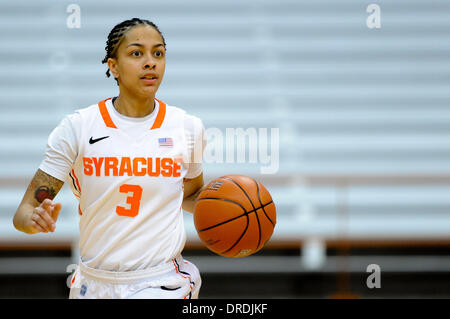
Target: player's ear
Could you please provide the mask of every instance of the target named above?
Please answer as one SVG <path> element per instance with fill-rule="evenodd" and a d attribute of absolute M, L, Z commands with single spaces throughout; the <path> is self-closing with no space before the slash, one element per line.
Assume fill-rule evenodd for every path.
<path fill-rule="evenodd" d="M 108 58 L 107 63 L 108 67 L 114 78 L 118 79 L 119 78 L 119 74 L 117 70 L 117 63 L 116 59 L 112 58 Z"/>

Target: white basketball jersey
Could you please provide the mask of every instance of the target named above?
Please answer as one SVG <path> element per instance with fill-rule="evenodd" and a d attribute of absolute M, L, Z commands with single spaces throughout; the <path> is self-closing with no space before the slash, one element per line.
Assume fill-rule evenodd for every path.
<path fill-rule="evenodd" d="M 137 130 L 132 134 L 121 128 L 121 123 L 109 98 L 96 104 L 78 111 L 78 120 L 81 124 L 81 130 L 75 130 L 78 144 L 75 146 L 77 155 L 67 180 L 79 202 L 80 225 L 80 255 L 84 263 L 93 268 L 115 271 L 129 271 L 152 267 L 169 261 L 181 253 L 184 246 L 186 237 L 181 206 L 183 199 L 183 179 L 188 172 L 190 156 L 189 151 L 189 142 L 186 137 L 184 127 L 185 111 L 176 107 L 169 106 L 158 100 L 151 121 L 152 125 L 145 129 Z M 44 161 L 40 168 L 52 175 L 52 168 Z"/>

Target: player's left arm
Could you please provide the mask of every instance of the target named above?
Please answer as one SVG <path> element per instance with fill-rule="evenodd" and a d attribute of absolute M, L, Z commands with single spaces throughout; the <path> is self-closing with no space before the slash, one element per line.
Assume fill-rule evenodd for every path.
<path fill-rule="evenodd" d="M 200 175 L 196 177 L 191 179 L 187 179 L 185 178 L 183 182 L 184 184 L 184 197 L 182 205 L 183 210 L 193 213 L 194 211 L 195 202 L 198 196 L 205 186 L 204 183 L 203 177 L 203 173 L 200 174 Z"/>

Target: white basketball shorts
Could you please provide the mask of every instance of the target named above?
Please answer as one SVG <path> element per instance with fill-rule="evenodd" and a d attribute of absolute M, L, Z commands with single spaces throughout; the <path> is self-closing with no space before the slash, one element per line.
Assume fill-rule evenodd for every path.
<path fill-rule="evenodd" d="M 88 267 L 81 261 L 73 275 L 69 299 L 170 299 L 197 299 L 198 297 L 201 284 L 201 278 L 198 270 L 196 266 L 188 261 L 183 259 L 181 255 L 165 264 L 155 267 L 142 270 L 123 272 L 105 271 Z"/>

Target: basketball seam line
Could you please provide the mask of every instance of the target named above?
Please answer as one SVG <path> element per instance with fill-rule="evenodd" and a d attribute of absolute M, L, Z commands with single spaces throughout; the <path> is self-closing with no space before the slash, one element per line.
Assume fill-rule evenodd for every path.
<path fill-rule="evenodd" d="M 224 224 L 226 223 L 247 215 L 256 211 L 259 209 L 260 209 L 273 203 L 273 200 L 253 210 L 247 212 L 244 207 L 240 205 L 240 204 L 233 201 L 228 200 L 221 198 L 209 197 L 199 198 L 198 200 L 208 199 L 221 200 L 229 201 L 230 202 L 240 206 L 244 211 L 244 213 L 243 214 L 227 220 L 218 224 L 213 225 L 203 229 L 197 231 L 200 232 L 205 231 Z"/>
<path fill-rule="evenodd" d="M 258 199 L 261 205 L 262 205 L 262 203 L 259 190 L 259 183 L 255 180 L 253 179 L 256 184 L 257 188 L 257 191 Z M 265 215 L 267 219 L 271 222 L 272 226 L 275 227 L 275 224 L 274 223 L 267 214 L 265 210 L 264 209 L 263 207 L 264 216 Z"/>
<path fill-rule="evenodd" d="M 234 184 L 238 186 L 247 198 L 250 203 L 255 211 L 256 211 L 256 209 L 250 197 L 240 184 L 230 177 L 224 176 L 223 179 L 227 179 L 232 181 Z M 258 214 L 255 214 L 255 216 L 257 220 L 259 233 L 258 236 L 258 242 L 255 250 L 258 250 L 259 247 L 261 242 L 261 227 L 259 219 Z M 245 231 L 238 240 L 229 250 L 233 248 L 241 239 L 247 230 L 248 226 L 248 224 Z"/>

